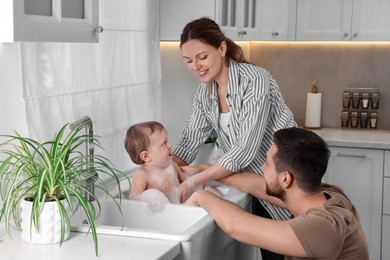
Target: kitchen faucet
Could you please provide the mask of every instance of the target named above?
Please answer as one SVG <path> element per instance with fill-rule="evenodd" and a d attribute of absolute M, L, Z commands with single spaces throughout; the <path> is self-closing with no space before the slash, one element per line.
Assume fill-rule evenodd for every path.
<path fill-rule="evenodd" d="M 86 155 L 87 165 L 86 163 L 87 171 L 87 176 L 83 179 L 85 191 L 84 189 L 83 193 L 84 197 L 90 201 L 92 201 L 96 198 L 94 197 L 95 193 L 95 183 L 99 174 L 94 170 L 94 155 L 93 132 L 93 124 L 91 118 L 88 116 L 84 116 L 84 117 L 74 122 L 69 125 L 70 129 L 73 129 L 81 125 L 85 125 L 85 130 L 88 137 L 88 142 L 86 142 Z"/>

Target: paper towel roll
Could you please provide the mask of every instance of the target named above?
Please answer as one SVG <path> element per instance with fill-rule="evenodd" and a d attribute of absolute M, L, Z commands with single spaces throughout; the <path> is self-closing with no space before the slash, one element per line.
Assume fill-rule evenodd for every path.
<path fill-rule="evenodd" d="M 321 126 L 321 104 L 322 94 L 320 93 L 307 93 L 306 112 L 305 123 L 305 127 L 308 128 L 320 128 Z"/>

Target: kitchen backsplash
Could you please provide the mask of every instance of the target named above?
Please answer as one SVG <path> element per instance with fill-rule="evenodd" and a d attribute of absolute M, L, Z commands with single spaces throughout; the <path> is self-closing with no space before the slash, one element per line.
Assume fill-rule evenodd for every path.
<path fill-rule="evenodd" d="M 390 43 L 321 43 L 299 42 L 240 42 L 245 54 L 251 62 L 267 69 L 273 74 L 279 85 L 286 102 L 291 109 L 299 125 L 303 126 L 305 122 L 306 104 L 306 93 L 310 91 L 312 81 L 317 80 L 318 92 L 322 93 L 321 127 L 337 128 L 341 127 L 342 96 L 345 89 L 352 88 L 373 88 L 378 89 L 380 96 L 380 103 L 378 111 L 377 129 L 390 129 L 390 114 L 384 113 L 390 109 Z M 195 91 L 199 83 L 198 79 L 188 68 L 182 57 L 178 42 L 161 42 L 160 46 L 162 67 L 162 120 L 169 131 L 172 144 L 178 140 L 182 129 L 191 112 L 191 106 Z"/>
<path fill-rule="evenodd" d="M 299 125 L 305 125 L 306 93 L 310 92 L 311 82 L 317 80 L 318 92 L 322 93 L 322 104 L 321 127 L 341 127 L 342 96 L 345 89 L 364 88 L 373 88 L 378 89 L 380 96 L 380 105 L 377 111 L 378 115 L 377 129 L 390 129 L 390 114 L 384 113 L 390 109 L 390 43 L 325 43 L 303 42 L 250 42 L 250 61 L 269 70 L 273 74 L 279 85 L 285 100 L 292 111 Z"/>

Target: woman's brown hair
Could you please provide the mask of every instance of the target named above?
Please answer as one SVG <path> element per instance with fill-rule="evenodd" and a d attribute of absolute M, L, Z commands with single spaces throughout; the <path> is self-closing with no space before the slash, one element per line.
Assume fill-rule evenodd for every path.
<path fill-rule="evenodd" d="M 220 47 L 222 42 L 225 41 L 227 46 L 226 56 L 238 62 L 249 63 L 244 57 L 242 48 L 230 39 L 225 36 L 216 22 L 206 17 L 194 20 L 188 23 L 184 28 L 180 38 L 180 47 L 185 43 L 193 39 L 199 40 L 214 47 L 216 49 Z"/>

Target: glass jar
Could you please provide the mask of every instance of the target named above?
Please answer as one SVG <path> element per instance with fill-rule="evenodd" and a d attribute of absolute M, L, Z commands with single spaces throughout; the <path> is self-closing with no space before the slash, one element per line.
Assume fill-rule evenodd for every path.
<path fill-rule="evenodd" d="M 348 127 L 349 125 L 350 118 L 349 113 L 349 111 L 345 110 L 343 110 L 341 114 L 341 126 L 344 127 Z"/>
<path fill-rule="evenodd" d="M 348 108 L 350 107 L 351 99 L 351 92 L 349 91 L 344 91 L 343 94 L 343 108 Z"/>
<path fill-rule="evenodd" d="M 379 100 L 380 98 L 379 93 L 375 92 L 376 93 L 372 93 L 371 96 L 371 108 L 374 109 L 378 109 L 379 107 Z"/>
<path fill-rule="evenodd" d="M 352 108 L 357 109 L 360 107 L 360 92 L 352 92 Z"/>
<path fill-rule="evenodd" d="M 370 128 L 377 128 L 378 119 L 378 115 L 377 112 L 371 112 L 370 115 Z"/>

